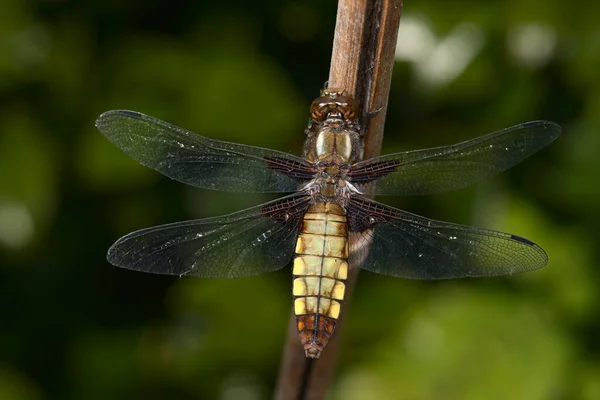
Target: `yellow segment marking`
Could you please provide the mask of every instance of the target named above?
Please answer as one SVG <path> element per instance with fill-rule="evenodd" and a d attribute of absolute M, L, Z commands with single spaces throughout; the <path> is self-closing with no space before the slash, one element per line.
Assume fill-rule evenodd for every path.
<path fill-rule="evenodd" d="M 335 283 L 331 292 L 331 297 L 335 299 L 342 300 L 344 299 L 345 289 L 345 285 L 344 283 L 339 281 L 335 281 Z"/>
<path fill-rule="evenodd" d="M 343 280 L 347 279 L 348 273 L 348 264 L 346 261 L 342 261 L 342 262 L 337 271 L 337 276 L 335 276 L 339 279 L 343 279 Z"/>
<path fill-rule="evenodd" d="M 307 264 L 307 260 L 305 260 L 309 257 L 303 256 L 298 256 L 294 258 L 293 265 L 293 275 L 315 275 L 313 274 L 309 274 L 308 271 L 309 271 L 309 267 Z M 310 257 L 313 258 L 319 258 L 317 257 Z"/>
<path fill-rule="evenodd" d="M 294 279 L 293 284 L 293 295 L 296 296 L 305 296 L 307 293 L 307 289 L 306 284 L 304 280 L 300 278 L 296 279 Z"/>
<path fill-rule="evenodd" d="M 326 315 L 332 318 L 337 319 L 339 316 L 341 307 L 339 302 L 332 300 Z"/>
<path fill-rule="evenodd" d="M 298 315 L 307 314 L 306 307 L 306 303 L 305 298 L 296 298 L 294 304 L 294 310 L 296 315 Z"/>

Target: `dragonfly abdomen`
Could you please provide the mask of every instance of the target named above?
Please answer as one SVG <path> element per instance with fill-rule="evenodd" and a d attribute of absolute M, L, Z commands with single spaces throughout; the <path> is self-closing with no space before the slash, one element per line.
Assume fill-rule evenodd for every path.
<path fill-rule="evenodd" d="M 294 306 L 298 331 L 307 357 L 318 358 L 334 331 L 344 297 L 348 268 L 348 225 L 344 209 L 335 203 L 317 203 L 309 207 L 303 219 L 296 246 L 293 271 L 294 279 L 293 284 Z"/>

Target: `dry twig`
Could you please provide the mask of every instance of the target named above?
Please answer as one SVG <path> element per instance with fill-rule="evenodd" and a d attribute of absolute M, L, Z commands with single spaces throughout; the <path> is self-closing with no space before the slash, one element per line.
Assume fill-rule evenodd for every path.
<path fill-rule="evenodd" d="M 379 155 L 390 87 L 396 42 L 402 4 L 402 0 L 339 0 L 329 80 L 329 88 L 342 88 L 360 102 L 361 122 L 367 133 L 365 141 L 365 159 Z M 283 400 L 299 399 L 314 400 L 324 398 L 327 389 L 332 378 L 339 349 L 340 334 L 342 330 L 344 316 L 349 310 L 348 304 L 359 269 L 355 266 L 351 269 L 346 285 L 345 306 L 335 332 L 319 360 L 306 359 L 298 337 L 293 312 L 290 321 L 275 398 Z"/>

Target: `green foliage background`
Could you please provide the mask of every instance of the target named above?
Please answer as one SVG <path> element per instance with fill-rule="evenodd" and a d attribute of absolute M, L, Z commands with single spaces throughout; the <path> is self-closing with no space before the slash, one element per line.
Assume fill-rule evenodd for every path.
<path fill-rule="evenodd" d="M 326 81 L 337 5 L 320 1 L 186 2 L 180 1 L 37 1 L 3 0 L 0 15 L 0 399 L 269 399 L 274 388 L 291 305 L 290 269 L 260 277 L 236 280 L 205 280 L 147 275 L 114 268 L 104 260 L 109 244 L 127 232 L 158 224 L 227 213 L 262 202 L 264 197 L 210 192 L 186 187 L 140 166 L 112 146 L 94 128 L 94 119 L 103 111 L 118 108 L 138 110 L 210 137 L 300 153 L 308 105 Z M 549 252 L 550 264 L 540 271 L 504 278 L 434 282 L 404 281 L 363 272 L 349 305 L 337 375 L 329 396 L 335 399 L 600 399 L 599 240 L 600 206 L 600 30 L 597 20 L 600 4 L 591 2 L 406 0 L 402 24 L 405 29 L 398 46 L 413 52 L 395 65 L 383 153 L 449 144 L 529 120 L 548 119 L 562 124 L 565 133 L 555 144 L 508 172 L 468 189 L 436 196 L 381 200 L 429 217 L 512 232 L 536 241 Z M 466 65 L 452 76 L 440 80 L 435 71 L 458 60 Z"/>

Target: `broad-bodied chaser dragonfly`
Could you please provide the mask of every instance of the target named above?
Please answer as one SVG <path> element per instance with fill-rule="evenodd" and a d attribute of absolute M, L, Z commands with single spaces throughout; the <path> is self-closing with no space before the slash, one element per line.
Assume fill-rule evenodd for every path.
<path fill-rule="evenodd" d="M 96 126 L 111 142 L 137 161 L 173 179 L 199 188 L 243 192 L 287 192 L 291 194 L 274 201 L 224 216 L 174 223 L 140 230 L 121 237 L 108 251 L 108 261 L 116 266 L 151 273 L 208 278 L 238 278 L 277 270 L 293 262 L 293 294 L 297 328 L 307 357 L 318 358 L 334 331 L 344 297 L 349 265 L 390 276 L 412 279 L 440 279 L 507 275 L 542 268 L 547 262 L 547 255 L 538 245 L 520 236 L 429 219 L 388 206 L 365 197 L 365 192 L 380 195 L 423 195 L 463 188 L 493 174 L 508 169 L 549 144 L 559 136 L 561 129 L 557 124 L 545 121 L 529 122 L 450 146 L 404 152 L 362 160 L 364 133 L 357 120 L 357 103 L 342 90 L 325 89 L 312 104 L 303 158 L 268 149 L 209 139 L 138 112 L 121 110 L 106 112 L 97 119 Z"/>

